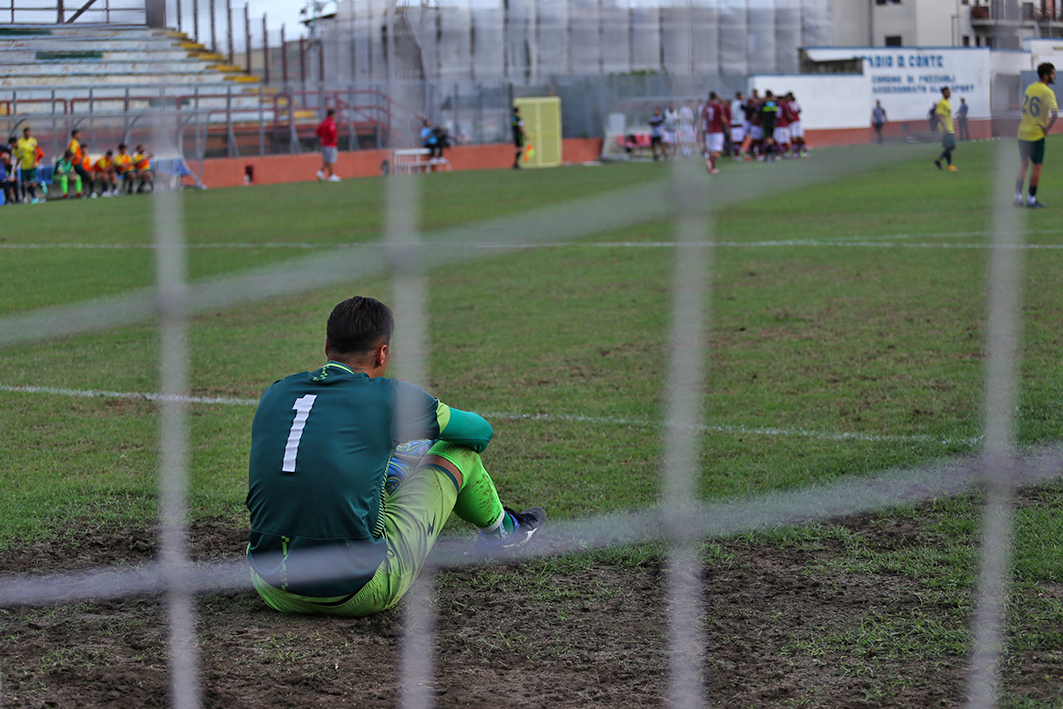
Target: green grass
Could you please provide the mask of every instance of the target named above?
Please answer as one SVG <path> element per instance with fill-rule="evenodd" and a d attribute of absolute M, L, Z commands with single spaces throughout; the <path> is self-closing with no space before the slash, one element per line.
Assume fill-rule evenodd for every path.
<path fill-rule="evenodd" d="M 699 491 L 705 500 L 780 490 L 977 452 L 983 417 L 986 280 L 991 206 L 1011 196 L 990 194 L 993 143 L 962 144 L 957 175 L 931 169 L 932 147 L 903 151 L 899 162 L 728 207 L 715 218 L 710 315 L 704 347 L 707 365 Z M 430 379 L 419 383 L 453 406 L 485 413 L 497 431 L 484 459 L 506 501 L 544 505 L 558 519 L 657 503 L 671 295 L 674 223 L 662 221 L 597 235 L 569 245 L 502 251 L 429 274 Z M 148 524 L 155 513 L 157 451 L 155 406 L 143 400 L 0 391 L 6 447 L 0 478 L 0 548 L 42 538 L 87 518 Z M 129 291 L 154 284 L 149 198 L 125 198 L 5 209 L 0 317 Z M 307 247 L 379 241 L 384 217 L 384 180 L 364 178 L 334 185 L 302 184 L 190 192 L 184 196 L 189 278 L 200 281 L 305 256 Z M 977 554 L 978 502 L 964 498 L 936 503 L 931 516 L 904 508 L 895 513 L 929 523 L 926 546 L 903 549 L 867 548 L 858 536 L 830 526 L 764 532 L 775 543 L 806 549 L 838 548 L 837 557 L 809 563 L 807 572 L 829 578 L 851 573 L 896 574 L 919 580 L 931 603 L 952 602 L 956 623 L 870 612 L 859 624 L 794 651 L 847 646 L 860 652 L 950 656 L 963 651 Z M 321 364 L 325 318 L 334 302 L 358 292 L 391 301 L 391 282 L 378 278 L 195 316 L 190 330 L 190 394 L 254 400 L 274 379 Z M 665 179 L 667 165 L 644 164 L 532 171 L 462 172 L 423 179 L 422 224 L 430 231 L 522 212 Z M 158 389 L 157 328 L 143 324 L 3 350 L 0 385 L 152 393 Z M 1063 251 L 1025 251 L 1018 438 L 1025 447 L 1063 438 L 1063 311 Z M 253 405 L 202 404 L 190 407 L 190 514 L 245 524 L 246 458 Z M 1060 644 L 1061 604 L 1051 599 L 1030 600 L 1032 584 L 1063 582 L 1061 491 L 1052 486 L 1018 518 L 1015 575 L 1023 601 L 1014 605 L 1012 621 L 1029 630 L 1017 644 Z M 1031 244 L 1058 246 L 1056 209 L 1024 212 Z M 725 165 L 719 180 L 751 179 L 752 195 L 769 165 Z M 1049 163 L 1039 198 L 1049 205 L 1063 205 L 1063 193 Z M 566 593 L 534 579 L 542 595 Z M 629 550 L 601 553 L 634 558 L 650 552 Z M 593 564 L 594 555 L 549 563 Z M 732 563 L 708 550 L 709 563 Z M 403 376 L 401 351 L 391 373 Z"/>
<path fill-rule="evenodd" d="M 991 218 L 987 208 L 989 144 L 964 146 L 963 172 L 948 176 L 924 169 L 925 156 L 858 174 L 844 181 L 796 190 L 728 208 L 718 217 L 712 279 L 712 307 L 706 340 L 705 420 L 712 429 L 704 435 L 701 494 L 712 498 L 797 486 L 973 451 L 982 421 L 986 249 L 902 248 L 897 244 L 982 244 Z M 673 225 L 666 221 L 589 238 L 586 243 L 522 250 L 434 271 L 430 278 L 430 380 L 421 383 L 452 405 L 489 413 L 499 432 L 487 458 L 505 494 L 545 503 L 561 517 L 652 504 L 659 493 L 651 482 L 658 473 L 673 249 L 650 244 L 672 240 Z M 0 520 L 1 537 L 44 531 L 97 496 L 149 496 L 153 488 L 156 428 L 150 402 L 0 392 L 9 414 L 12 464 L 4 467 L 9 501 L 51 499 L 51 510 L 38 515 L 39 505 Z M 0 315 L 117 294 L 153 283 L 149 198 L 128 198 L 16 208 L 34 220 L 14 220 L 4 239 L 5 278 L 0 285 Z M 187 193 L 184 200 L 190 278 L 196 281 L 305 255 L 282 244 L 343 244 L 380 239 L 383 179 L 367 179 L 326 186 L 311 184 Z M 196 316 L 190 334 L 192 395 L 255 399 L 275 378 L 319 364 L 324 320 L 332 303 L 356 291 L 391 300 L 389 282 L 373 280 Z M 663 178 L 664 165 L 628 165 L 518 173 L 468 172 L 423 181 L 425 227 L 429 230 L 501 216 Z M 148 323 L 6 350 L 0 366 L 0 385 L 152 392 L 157 389 L 157 330 Z M 1040 250 L 1027 260 L 1019 436 L 1025 444 L 1054 440 L 1060 436 L 1063 377 L 1059 376 L 1059 255 Z M 241 504 L 250 406 L 197 405 L 191 410 L 192 492 L 195 514 L 237 513 Z M 897 235 L 882 246 L 846 246 L 854 239 Z M 755 175 L 771 167 L 740 165 L 721 176 Z M 768 240 L 814 240 L 822 245 L 753 246 Z M 1048 214 L 1030 214 L 1034 233 L 1052 225 Z M 813 435 L 763 435 L 759 429 L 779 429 Z M 865 436 L 870 440 L 830 439 L 835 432 Z M 615 242 L 649 244 L 644 248 L 599 246 Z M 135 248 L 73 248 L 81 244 L 130 246 Z M 392 373 L 402 376 L 401 351 Z"/>

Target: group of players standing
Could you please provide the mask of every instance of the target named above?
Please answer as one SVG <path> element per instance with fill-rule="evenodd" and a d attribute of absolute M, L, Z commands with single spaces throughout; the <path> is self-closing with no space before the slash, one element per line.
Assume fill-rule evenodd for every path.
<path fill-rule="evenodd" d="M 81 146 L 79 130 L 75 129 L 63 154 L 55 163 L 51 176 L 51 182 L 58 199 L 118 196 L 121 188 L 127 193 L 153 191 L 154 175 L 151 165 L 151 155 L 139 144 L 131 155 L 126 144 L 120 144 L 116 152 L 109 150 L 96 160 L 92 160 Z M 0 145 L 0 184 L 3 190 L 4 205 L 44 202 L 47 189 L 39 174 L 39 167 L 45 155 L 29 127 L 24 127 L 22 139 L 12 135 L 6 146 Z M 39 196 L 37 188 L 43 188 Z"/>
<path fill-rule="evenodd" d="M 677 156 L 677 147 L 687 157 L 696 145 L 705 158 L 708 172 L 718 174 L 717 162 L 722 154 L 731 154 L 734 160 L 758 160 L 772 162 L 778 157 L 810 157 L 800 118 L 802 108 L 792 93 L 776 97 L 769 89 L 761 96 L 755 88 L 747 99 L 740 91 L 730 103 L 715 92 L 710 92 L 707 103 L 699 102 L 696 109 L 688 103 L 677 110 L 672 102 L 666 110 L 656 109 L 649 121 L 651 129 L 651 148 L 654 158 Z"/>

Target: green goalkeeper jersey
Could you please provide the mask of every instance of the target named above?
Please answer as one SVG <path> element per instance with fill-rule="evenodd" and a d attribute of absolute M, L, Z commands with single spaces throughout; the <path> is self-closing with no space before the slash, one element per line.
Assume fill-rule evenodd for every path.
<path fill-rule="evenodd" d="M 354 593 L 369 581 L 388 551 L 383 537 L 383 481 L 394 446 L 409 439 L 441 439 L 468 446 L 479 452 L 486 448 L 493 434 L 490 424 L 479 415 L 452 409 L 412 384 L 385 377 L 372 378 L 334 361 L 317 370 L 296 374 L 274 383 L 262 396 L 252 426 L 247 505 L 250 512 L 249 557 L 256 572 L 270 585 L 307 597 L 336 597 Z M 330 573 L 340 577 L 325 581 L 300 581 L 323 564 Z"/>

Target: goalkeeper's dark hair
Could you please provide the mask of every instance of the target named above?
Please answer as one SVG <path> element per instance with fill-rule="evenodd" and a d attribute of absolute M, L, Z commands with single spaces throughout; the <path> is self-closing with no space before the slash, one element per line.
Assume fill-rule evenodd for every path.
<path fill-rule="evenodd" d="M 369 297 L 355 296 L 340 303 L 335 306 L 327 322 L 326 335 L 331 351 L 356 358 L 369 353 L 380 345 L 390 343 L 394 328 L 394 318 L 390 309 L 380 301 Z"/>
<path fill-rule="evenodd" d="M 1045 62 L 1038 65 L 1037 69 L 1037 73 L 1040 79 L 1043 80 L 1046 78 L 1049 73 L 1055 70 L 1055 68 L 1053 64 L 1049 62 Z"/>

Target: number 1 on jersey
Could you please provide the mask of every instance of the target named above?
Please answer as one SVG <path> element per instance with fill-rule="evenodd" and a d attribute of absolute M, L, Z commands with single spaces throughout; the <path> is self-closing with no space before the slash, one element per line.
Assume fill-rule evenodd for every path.
<path fill-rule="evenodd" d="M 296 462 L 298 450 L 305 425 L 317 396 L 308 394 L 297 399 L 292 407 L 296 413 L 286 444 L 282 468 L 282 472 L 291 473 L 296 472 Z"/>

